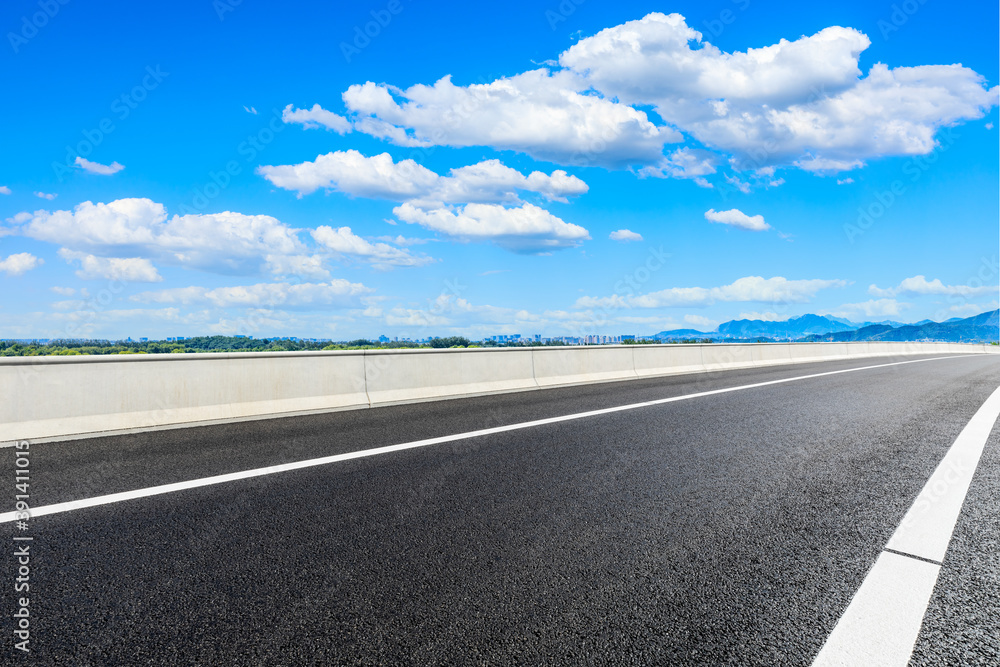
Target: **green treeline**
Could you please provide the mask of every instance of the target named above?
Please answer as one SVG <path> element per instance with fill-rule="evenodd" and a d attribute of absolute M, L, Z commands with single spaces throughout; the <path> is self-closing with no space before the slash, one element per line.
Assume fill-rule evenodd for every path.
<path fill-rule="evenodd" d="M 407 341 L 381 342 L 363 339 L 333 343 L 326 341 L 320 342 L 226 336 L 204 336 L 175 341 L 119 341 L 97 340 L 56 340 L 45 342 L 20 342 L 0 340 L 0 356 L 95 355 L 132 354 L 194 353 L 296 351 L 324 350 L 383 349 L 465 347 L 471 346 L 471 341 L 462 337 L 436 338 L 426 343 Z"/>

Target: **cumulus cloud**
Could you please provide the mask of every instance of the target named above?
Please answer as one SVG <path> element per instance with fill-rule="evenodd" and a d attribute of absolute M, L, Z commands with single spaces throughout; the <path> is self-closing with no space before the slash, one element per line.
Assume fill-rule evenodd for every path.
<path fill-rule="evenodd" d="M 103 257 L 98 257 L 94 255 L 62 248 L 58 254 L 69 263 L 78 262 L 81 268 L 76 272 L 76 276 L 82 279 L 110 279 L 128 282 L 159 282 L 164 280 L 153 264 L 148 259 L 135 257 L 131 258 Z"/>
<path fill-rule="evenodd" d="M 461 241 L 488 240 L 514 252 L 539 253 L 577 245 L 590 237 L 584 228 L 566 222 L 535 205 L 524 203 L 518 195 L 519 191 L 534 192 L 551 201 L 565 202 L 569 196 L 585 193 L 589 189 L 583 181 L 559 169 L 548 175 L 536 170 L 526 175 L 494 159 L 450 170 L 448 176 L 442 176 L 409 159 L 395 162 L 388 153 L 367 157 L 354 149 L 319 156 L 315 161 L 296 165 L 262 166 L 257 171 L 278 187 L 299 191 L 300 197 L 322 187 L 352 195 L 403 202 L 393 210 L 398 219 L 417 224 Z M 337 230 L 327 227 L 312 233 L 315 239 L 336 252 L 368 257 L 388 265 L 416 265 L 428 262 L 430 258 L 414 256 L 399 249 L 372 243 L 354 235 L 347 226 Z"/>
<path fill-rule="evenodd" d="M 717 157 L 708 151 L 692 149 L 686 147 L 674 151 L 654 165 L 646 166 L 639 170 L 639 175 L 644 177 L 649 176 L 663 178 L 693 179 L 704 188 L 707 183 L 703 177 L 716 172 Z"/>
<path fill-rule="evenodd" d="M 12 191 L 11 190 L 8 186 L 0 186 L 0 194 L 6 195 L 10 195 Z"/>
<path fill-rule="evenodd" d="M 282 121 L 287 124 L 298 123 L 309 129 L 322 127 L 342 135 L 351 131 L 351 124 L 349 120 L 342 116 L 324 109 L 319 104 L 315 104 L 309 109 L 295 109 L 290 103 L 282 110 Z"/>
<path fill-rule="evenodd" d="M 765 221 L 762 215 L 758 215 L 750 216 L 737 209 L 733 209 L 725 211 L 717 211 L 711 209 L 704 214 L 706 219 L 711 222 L 729 225 L 752 231 L 766 231 L 772 228 Z"/>
<path fill-rule="evenodd" d="M 106 165 L 88 160 L 78 155 L 75 160 L 75 164 L 89 173 L 101 175 L 112 175 L 126 168 L 116 161 L 110 165 Z"/>
<path fill-rule="evenodd" d="M 449 176 L 442 176 L 408 158 L 395 163 L 388 153 L 368 157 L 353 149 L 320 155 L 315 160 L 293 165 L 261 166 L 257 171 L 273 184 L 284 189 L 297 191 L 300 197 L 321 188 L 341 192 L 348 195 L 402 202 L 407 201 L 453 203 L 519 202 L 517 190 L 535 192 L 549 200 L 565 202 L 567 197 L 585 193 L 589 189 L 583 181 L 558 169 L 549 176 L 537 170 L 526 175 L 494 159 L 450 170 Z"/>
<path fill-rule="evenodd" d="M 424 200 L 458 203 L 519 202 L 516 191 L 525 191 L 539 194 L 549 201 L 568 202 L 568 197 L 582 195 L 590 189 L 582 180 L 562 170 L 555 170 L 549 176 L 539 171 L 533 171 L 526 176 L 516 170 L 506 166 L 498 160 L 493 159 L 451 170 L 449 176 L 441 178 L 436 189 L 426 194 Z"/>
<path fill-rule="evenodd" d="M 490 146 L 497 149 L 519 151 L 536 158 L 566 164 L 594 164 L 618 168 L 634 164 L 651 164 L 659 161 L 664 144 L 681 140 L 682 136 L 672 128 L 654 125 L 643 111 L 588 92 L 590 84 L 569 71 L 552 72 L 543 68 L 482 84 L 456 86 L 447 75 L 431 86 L 419 84 L 403 90 L 388 85 L 369 82 L 351 86 L 343 95 L 345 106 L 356 116 L 355 129 L 400 145 Z"/>
<path fill-rule="evenodd" d="M 627 229 L 620 229 L 610 233 L 609 238 L 612 240 L 623 242 L 642 241 L 643 237 L 637 233 Z"/>
<path fill-rule="evenodd" d="M 851 27 L 829 26 L 812 35 L 728 53 L 709 43 L 678 14 L 651 13 L 643 18 L 611 27 L 578 41 L 559 56 L 558 66 L 533 70 L 481 84 L 457 87 L 448 76 L 431 85 L 418 84 L 406 89 L 370 82 L 351 86 L 342 97 L 357 130 L 399 145 L 487 146 L 518 151 L 562 164 L 592 164 L 612 168 L 638 166 L 640 175 L 692 179 L 703 187 L 717 160 L 686 147 L 664 156 L 665 145 L 682 141 L 685 135 L 728 158 L 739 172 L 780 165 L 825 174 L 855 169 L 877 157 L 926 154 L 935 148 L 937 131 L 964 121 L 981 118 L 998 102 L 998 88 L 988 88 L 982 75 L 958 64 L 891 68 L 879 62 L 863 73 L 858 65 L 861 54 L 871 45 L 868 36 Z M 665 124 L 657 126 L 642 109 L 651 105 Z"/>
<path fill-rule="evenodd" d="M 298 276 L 313 279 L 324 279 L 329 277 L 330 273 L 324 266 L 324 258 L 317 254 L 269 254 L 264 257 L 266 270 L 276 276 Z"/>
<path fill-rule="evenodd" d="M 913 277 L 904 279 L 898 286 L 884 289 L 871 285 L 868 290 L 871 295 L 878 297 L 886 297 L 926 295 L 955 296 L 970 297 L 997 292 L 997 286 L 984 285 L 980 286 L 954 285 L 944 285 L 940 279 L 929 281 L 922 274 Z"/>
<path fill-rule="evenodd" d="M 263 272 L 278 276 L 294 275 L 314 280 L 326 279 L 331 274 L 322 264 L 329 248 L 316 239 L 318 247 L 305 245 L 301 236 L 305 230 L 291 227 L 270 216 L 228 212 L 169 216 L 164 205 L 143 198 L 134 198 L 103 203 L 83 202 L 71 210 L 23 212 L 10 219 L 5 231 L 60 245 L 73 254 L 65 257 L 83 263 L 81 271 L 89 277 L 126 271 L 136 280 L 150 279 L 157 274 L 150 261 L 227 274 L 253 274 Z M 412 255 L 384 243 L 367 253 L 354 253 L 358 257 L 367 258 L 381 266 L 417 266 L 432 260 Z"/>
<path fill-rule="evenodd" d="M 678 14 L 651 13 L 642 19 L 609 28 L 578 42 L 560 56 L 559 64 L 583 76 L 594 88 L 627 104 L 652 104 L 663 119 L 708 146 L 732 154 L 741 170 L 773 165 L 796 166 L 810 171 L 833 172 L 856 168 L 872 157 L 924 154 L 935 148 L 935 131 L 960 121 L 981 118 L 997 101 L 997 88 L 986 89 L 984 77 L 958 64 L 892 68 L 879 62 L 864 76 L 858 66 L 859 56 L 870 44 L 869 38 L 855 29 L 833 26 L 812 35 L 742 52 L 725 53 L 709 43 Z"/>
<path fill-rule="evenodd" d="M 857 66 L 858 55 L 871 43 L 864 34 L 848 28 L 830 27 L 815 35 L 743 52 L 726 53 L 702 39 L 702 34 L 688 26 L 680 14 L 652 13 L 643 18 L 605 29 L 590 37 L 582 39 L 559 57 L 560 65 L 585 74 L 599 90 L 629 103 L 655 103 L 666 106 L 676 101 L 711 99 L 742 100 L 775 106 L 794 101 L 813 87 L 837 89 L 847 88 L 860 73 Z M 693 42 L 701 48 L 691 48 Z"/>
<path fill-rule="evenodd" d="M 313 308 L 325 306 L 342 308 L 359 305 L 359 298 L 374 291 L 360 283 L 352 283 L 343 279 L 335 279 L 325 283 L 309 283 L 291 284 L 286 282 L 264 283 L 241 286 L 210 288 L 195 286 L 144 292 L 129 297 L 133 301 L 147 303 L 174 304 L 208 304 L 219 308 L 238 307 L 256 307 Z"/>
<path fill-rule="evenodd" d="M 393 266 L 419 266 L 431 263 L 433 259 L 425 255 L 415 255 L 408 251 L 382 242 L 373 243 L 353 233 L 350 227 L 335 228 L 323 225 L 310 232 L 316 242 L 325 248 L 339 254 L 363 258 L 371 263 L 375 268 L 383 268 Z"/>
<path fill-rule="evenodd" d="M 304 253 L 304 247 L 298 237 L 298 231 L 269 216 L 229 212 L 168 216 L 164 206 L 148 199 L 134 198 L 102 203 L 83 202 L 72 210 L 36 211 L 22 225 L 20 231 L 24 236 L 103 256 L 142 256 L 188 267 L 227 273 L 255 272 L 267 265 L 263 258 L 269 255 L 291 255 Z"/>
<path fill-rule="evenodd" d="M 51 201 L 57 198 L 58 194 L 52 193 L 46 193 L 39 191 L 33 192 L 36 197 L 44 199 Z"/>
<path fill-rule="evenodd" d="M 737 280 L 728 285 L 710 288 L 696 287 L 672 288 L 640 295 L 625 295 L 617 294 L 606 297 L 583 297 L 577 300 L 576 305 L 581 308 L 654 308 L 684 306 L 708 306 L 718 302 L 807 303 L 821 290 L 847 286 L 847 282 L 843 280 L 789 280 L 783 277 L 764 278 L 757 276 L 748 276 Z"/>
<path fill-rule="evenodd" d="M 854 179 L 850 177 L 843 179 L 839 179 L 835 182 L 839 185 L 847 185 L 852 184 L 854 183 Z"/>
<path fill-rule="evenodd" d="M 24 252 L 10 255 L 0 261 L 0 273 L 5 273 L 12 276 L 19 276 L 36 267 L 44 263 L 41 259 L 29 253 Z"/>
<path fill-rule="evenodd" d="M 321 188 L 339 191 L 352 196 L 400 201 L 420 196 L 430 190 L 440 178 L 436 173 L 408 159 L 395 164 L 388 152 L 368 158 L 354 149 L 317 156 L 315 161 L 291 165 L 270 166 L 266 165 L 258 167 L 257 172 L 275 185 L 284 189 L 297 191 L 300 197 Z"/>
<path fill-rule="evenodd" d="M 562 248 L 574 247 L 590 237 L 586 229 L 564 221 L 545 210 L 528 203 L 512 209 L 496 204 L 478 204 L 472 203 L 459 207 L 442 206 L 438 208 L 425 209 L 408 202 L 393 208 L 394 214 L 403 221 L 413 223 L 462 241 L 488 241 L 513 252 L 528 254 L 540 254 Z"/>

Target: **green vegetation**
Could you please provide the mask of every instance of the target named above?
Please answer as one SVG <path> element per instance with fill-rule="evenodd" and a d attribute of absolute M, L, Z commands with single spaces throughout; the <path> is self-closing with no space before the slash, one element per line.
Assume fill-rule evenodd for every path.
<path fill-rule="evenodd" d="M 468 338 L 457 336 L 445 338 L 434 338 L 429 343 L 430 348 L 451 348 L 468 347 L 471 342 Z"/>
<path fill-rule="evenodd" d="M 47 342 L 21 342 L 0 340 L 0 356 L 96 355 L 231 352 L 262 352 L 285 351 L 336 350 L 471 347 L 471 341 L 463 337 L 435 338 L 426 343 L 407 341 L 381 342 L 363 339 L 340 342 L 291 340 L 226 336 L 203 336 L 174 341 L 119 341 L 97 340 L 55 340 Z"/>
<path fill-rule="evenodd" d="M 563 346 L 568 344 L 560 339 L 542 342 L 529 339 L 501 342 L 489 340 L 476 343 L 462 336 L 438 337 L 423 342 L 405 341 L 381 341 L 362 339 L 336 342 L 257 338 L 238 336 L 204 336 L 179 340 L 143 341 L 72 340 L 33 341 L 29 342 L 6 340 L 0 340 L 0 356 L 104 355 L 121 354 L 183 354 L 206 353 L 340 350 L 439 348 L 518 347 Z M 669 341 L 645 338 L 622 341 L 627 345 L 639 345 L 673 343 L 712 343 L 711 339 L 690 339 Z"/>

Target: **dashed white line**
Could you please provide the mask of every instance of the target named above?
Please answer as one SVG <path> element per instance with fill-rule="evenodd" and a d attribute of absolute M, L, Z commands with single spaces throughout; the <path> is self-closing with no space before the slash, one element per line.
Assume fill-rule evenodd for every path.
<path fill-rule="evenodd" d="M 931 476 L 882 552 L 814 661 L 814 667 L 839 666 L 875 667 L 897 665 L 905 667 L 909 662 L 952 535 L 974 474 L 989 436 L 1000 414 L 1000 387 L 979 409 L 957 438 Z"/>
<path fill-rule="evenodd" d="M 963 357 L 949 356 L 888 363 L 812 374 L 696 393 L 544 419 L 461 433 L 370 449 L 220 475 L 94 497 L 32 508 L 30 517 L 37 517 L 66 512 L 229 482 L 390 453 L 500 433 L 631 410 L 704 397 L 816 378 L 889 367 Z M 17 517 L 15 512 L 0 513 L 0 524 L 14 521 Z"/>

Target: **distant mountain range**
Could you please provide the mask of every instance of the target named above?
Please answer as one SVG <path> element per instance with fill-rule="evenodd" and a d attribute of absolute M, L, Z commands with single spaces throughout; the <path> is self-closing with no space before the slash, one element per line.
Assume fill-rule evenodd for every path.
<path fill-rule="evenodd" d="M 998 340 L 998 324 L 1000 320 L 1000 311 L 990 311 L 968 318 L 952 318 L 940 323 L 929 320 L 908 324 L 893 321 L 854 323 L 844 319 L 810 314 L 780 322 L 756 320 L 735 320 L 722 323 L 713 333 L 691 329 L 682 329 L 658 332 L 654 337 L 661 340 L 711 339 L 718 341 L 804 341 L 808 342 L 827 341 L 933 341 L 956 342 L 990 342 Z"/>

